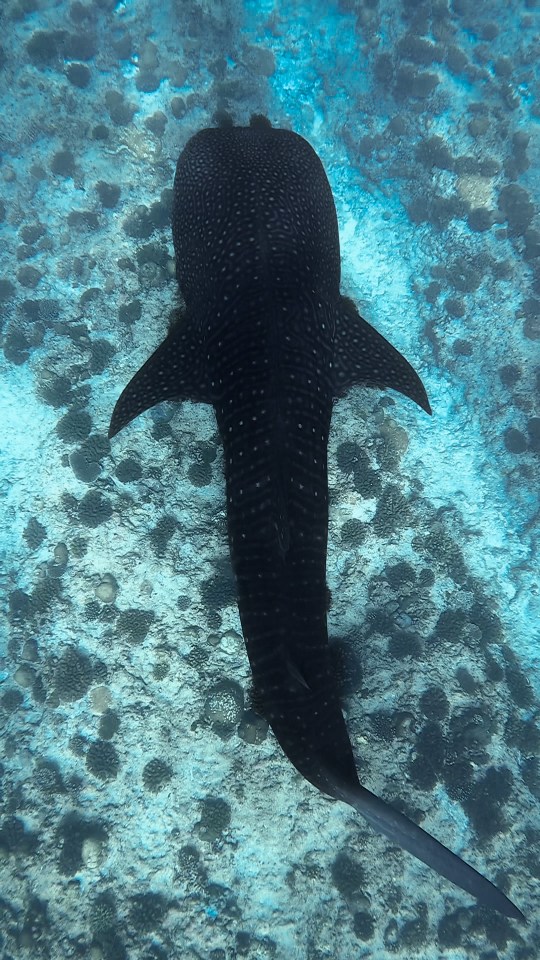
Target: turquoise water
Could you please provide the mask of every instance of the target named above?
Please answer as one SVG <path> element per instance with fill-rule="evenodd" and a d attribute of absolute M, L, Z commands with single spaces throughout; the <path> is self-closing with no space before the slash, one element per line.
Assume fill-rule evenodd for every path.
<path fill-rule="evenodd" d="M 538 5 L 495 2 L 302 4 L 140 3 L 51 4 L 5 2 L 0 15 L 0 257 L 3 630 L 1 676 L 0 957 L 231 960 L 413 957 L 428 960 L 532 960 L 538 956 L 539 768 L 538 504 L 540 287 Z M 302 780 L 249 710 L 249 675 L 228 561 L 222 457 L 212 408 L 188 403 L 155 407 L 109 443 L 106 432 L 117 394 L 163 337 L 177 299 L 169 221 L 174 163 L 189 137 L 225 109 L 241 124 L 257 111 L 305 136 L 322 158 L 334 193 L 340 226 L 344 291 L 420 372 L 434 409 L 430 419 L 397 394 L 355 389 L 335 406 L 329 453 L 331 508 L 329 539 L 330 634 L 342 640 L 348 685 L 344 708 L 363 783 L 401 808 L 507 891 L 531 921 L 527 928 L 473 906 L 467 896 L 370 831 L 348 807 L 328 801 Z"/>

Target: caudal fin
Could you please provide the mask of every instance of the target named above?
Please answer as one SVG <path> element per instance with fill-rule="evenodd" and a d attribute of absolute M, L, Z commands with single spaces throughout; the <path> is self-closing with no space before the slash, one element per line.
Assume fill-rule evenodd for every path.
<path fill-rule="evenodd" d="M 453 883 L 473 896 L 481 904 L 496 910 L 510 918 L 526 922 L 526 918 L 514 903 L 500 890 L 472 867 L 404 815 L 369 791 L 360 786 L 349 791 L 343 798 L 361 814 L 376 831 L 384 835 Z"/>

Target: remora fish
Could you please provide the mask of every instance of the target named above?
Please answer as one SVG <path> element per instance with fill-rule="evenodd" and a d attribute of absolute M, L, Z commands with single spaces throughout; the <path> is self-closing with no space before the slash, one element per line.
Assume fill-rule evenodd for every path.
<path fill-rule="evenodd" d="M 229 539 L 241 621 L 258 704 L 287 757 L 309 782 L 326 794 L 352 805 L 370 825 L 484 904 L 512 918 L 524 920 L 523 914 L 499 889 L 426 832 L 360 784 L 340 703 L 337 682 L 329 665 L 326 605 L 326 560 L 328 517 L 327 448 L 333 401 L 354 384 L 395 389 L 431 412 L 425 389 L 411 365 L 359 315 L 354 304 L 340 294 L 340 254 L 337 219 L 331 190 L 319 157 L 303 138 L 288 130 L 272 128 L 267 118 L 253 117 L 249 127 L 206 128 L 191 138 L 180 156 L 176 169 L 172 223 L 177 279 L 185 301 L 185 316 L 125 388 L 115 406 L 108 435 L 112 438 L 141 412 L 164 400 L 193 400 L 213 404 L 224 448 Z"/>

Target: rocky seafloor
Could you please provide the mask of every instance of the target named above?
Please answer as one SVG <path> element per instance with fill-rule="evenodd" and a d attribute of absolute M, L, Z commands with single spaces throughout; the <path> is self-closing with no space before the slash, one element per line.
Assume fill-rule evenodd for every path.
<path fill-rule="evenodd" d="M 261 3 L 4 0 L 0 13 L 0 264 L 3 629 L 1 668 L 0 949 L 1 959 L 184 960 L 343 960 L 396 957 L 430 960 L 537 960 L 539 939 L 540 797 L 538 527 L 540 268 L 539 7 L 535 2 L 419 2 Z M 161 405 L 108 442 L 109 416 L 120 390 L 163 337 L 178 300 L 169 224 L 175 160 L 189 137 L 225 111 L 241 124 L 257 111 L 307 137 L 322 158 L 335 196 L 342 243 L 343 291 L 420 371 L 434 409 L 431 419 L 397 394 L 355 389 L 335 406 L 330 447 L 329 625 L 362 783 L 394 803 L 506 890 L 530 919 L 526 927 L 473 905 L 467 896 L 370 830 L 350 809 L 325 799 L 299 777 L 250 705 L 249 676 L 228 559 L 221 446 L 212 409 L 195 404 Z"/>

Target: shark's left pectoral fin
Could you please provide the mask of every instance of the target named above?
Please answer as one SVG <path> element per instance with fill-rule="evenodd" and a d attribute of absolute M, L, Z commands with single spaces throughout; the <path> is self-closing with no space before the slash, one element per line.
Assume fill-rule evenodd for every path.
<path fill-rule="evenodd" d="M 177 401 L 188 400 L 212 403 L 211 389 L 204 363 L 204 354 L 201 348 L 200 335 L 186 315 L 173 329 L 166 338 L 128 383 L 115 405 L 108 433 L 109 438 L 113 437 L 125 426 L 143 412 L 162 401 L 171 400 Z"/>
<path fill-rule="evenodd" d="M 334 348 L 335 384 L 335 396 L 342 396 L 350 386 L 357 385 L 393 389 L 408 397 L 421 406 L 430 415 L 431 409 L 425 389 L 417 373 L 409 363 L 389 342 L 361 317 L 353 301 L 341 296 L 339 303 L 336 324 Z"/>

